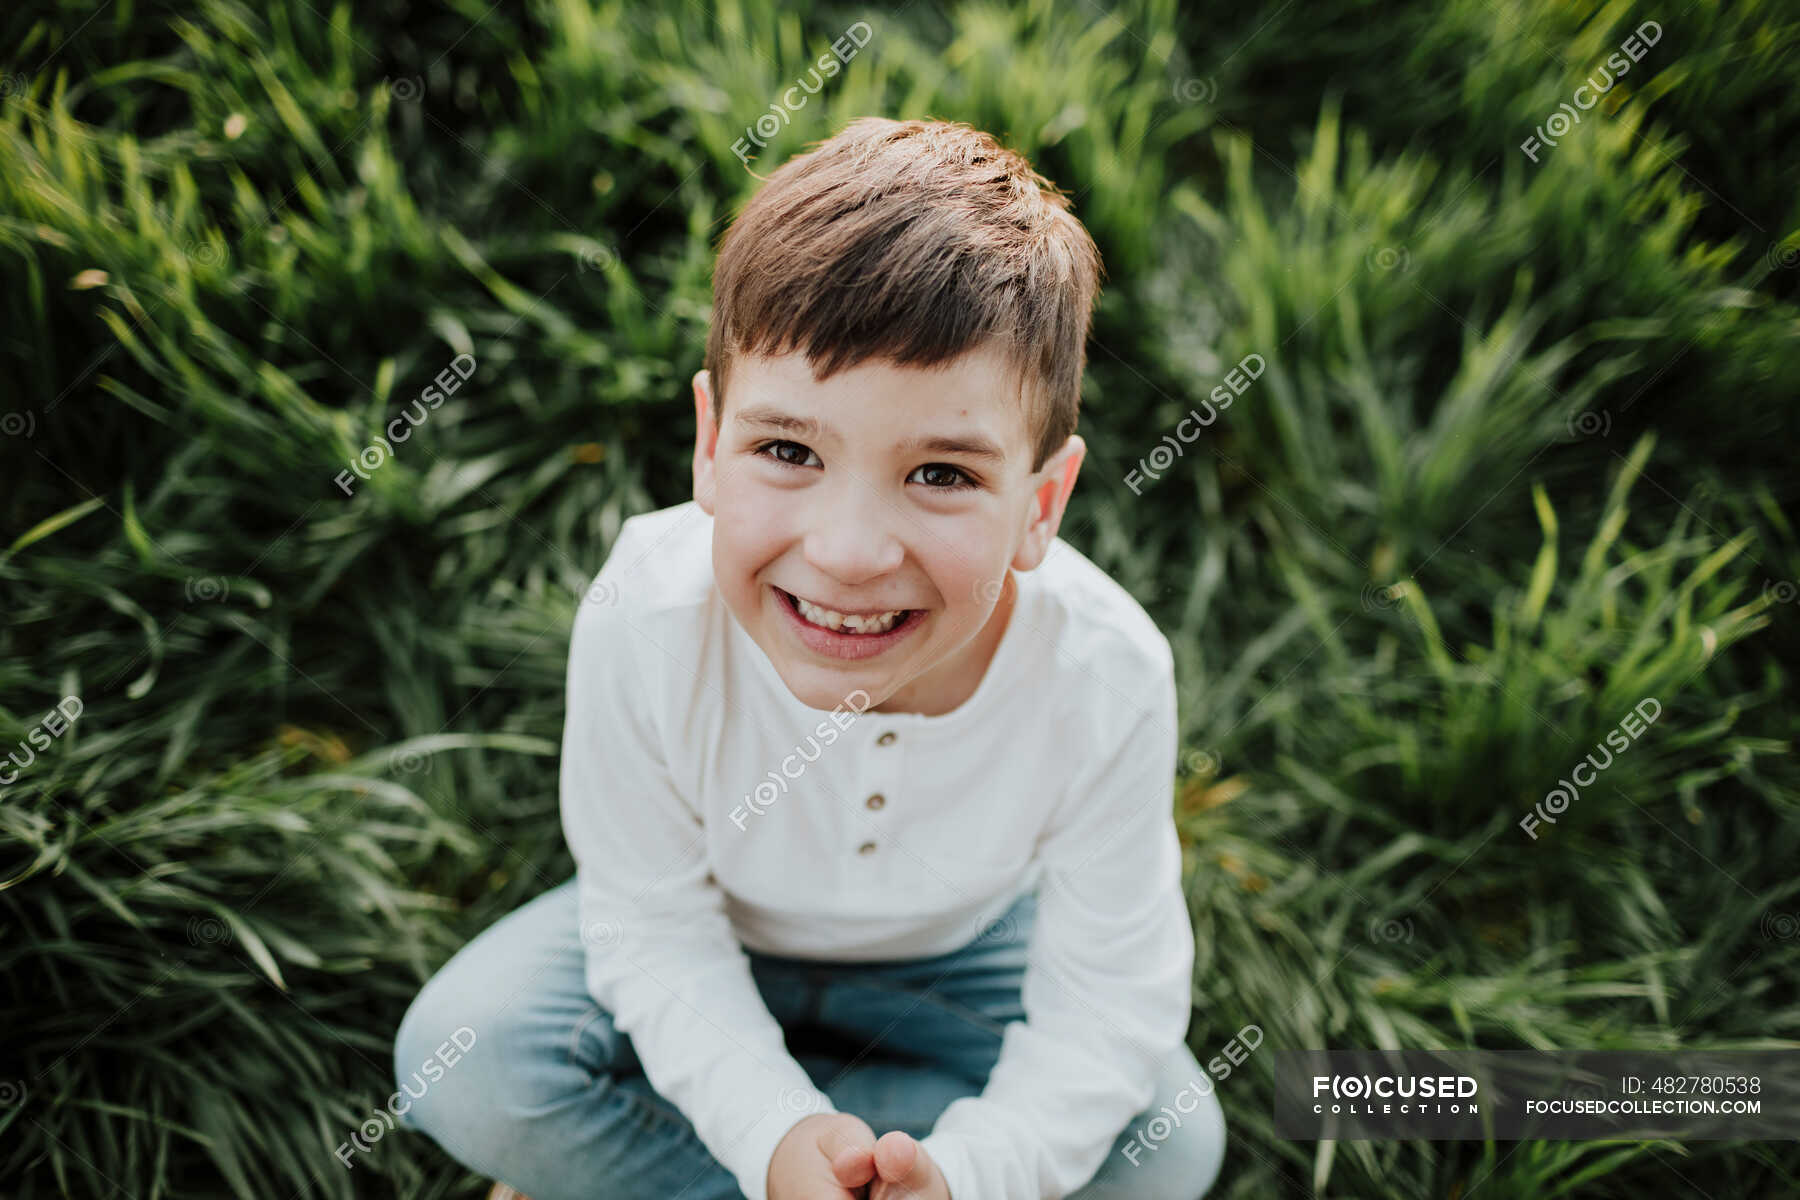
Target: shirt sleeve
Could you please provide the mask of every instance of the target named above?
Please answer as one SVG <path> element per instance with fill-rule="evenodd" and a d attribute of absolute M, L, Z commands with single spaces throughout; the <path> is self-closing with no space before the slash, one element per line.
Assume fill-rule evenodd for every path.
<path fill-rule="evenodd" d="M 655 686 L 681 686 L 682 672 L 663 668 L 653 673 L 633 666 L 642 652 L 661 657 L 663 650 L 648 642 L 644 614 L 588 600 L 579 607 L 571 640 L 560 778 L 560 809 L 565 838 L 575 859 L 586 988 L 631 1042 L 651 1086 L 688 1118 L 703 1145 L 733 1174 L 747 1200 L 766 1200 L 767 1170 L 776 1145 L 802 1116 L 837 1110 L 786 1050 L 783 1031 L 766 1007 L 724 910 L 724 896 L 709 871 L 701 816 L 675 788 L 649 708 Z"/>
<path fill-rule="evenodd" d="M 1006 1025 L 999 1057 L 981 1094 L 951 1102 L 922 1144 L 942 1170 L 954 1200 L 1060 1200 L 1090 1181 L 1126 1124 L 1150 1105 L 1160 1071 L 1185 1038 L 1190 1012 L 1195 942 L 1181 882 L 1181 852 L 1172 816 L 1176 715 L 1172 662 L 1164 665 L 1149 710 L 1136 713 L 1112 754 L 1073 773 L 1073 785 L 1037 849 L 1044 867 L 1021 993 L 1026 1019 Z"/>

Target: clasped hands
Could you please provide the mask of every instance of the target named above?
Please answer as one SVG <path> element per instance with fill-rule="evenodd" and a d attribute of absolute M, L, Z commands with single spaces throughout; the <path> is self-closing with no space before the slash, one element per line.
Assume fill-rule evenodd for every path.
<path fill-rule="evenodd" d="M 767 1180 L 768 1200 L 953 1200 L 942 1173 L 919 1141 L 896 1129 L 877 1139 L 867 1122 L 850 1113 L 834 1112 L 809 1115 L 794 1125 L 778 1145 L 771 1160 Z"/>

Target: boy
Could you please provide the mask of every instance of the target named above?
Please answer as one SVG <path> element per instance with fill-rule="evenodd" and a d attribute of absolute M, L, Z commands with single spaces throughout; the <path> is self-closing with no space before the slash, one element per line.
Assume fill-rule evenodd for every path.
<path fill-rule="evenodd" d="M 1166 641 L 1127 592 L 1055 536 L 1085 450 L 1073 431 L 1100 258 L 1067 202 L 1021 158 L 964 124 L 863 118 L 775 172 L 721 242 L 706 366 L 694 378 L 693 502 L 627 520 L 573 622 L 560 808 L 577 875 L 471 941 L 430 983 L 405 1018 L 396 1048 L 409 1125 L 427 1130 L 460 1160 L 544 1200 L 579 1196 L 778 1200 L 1196 1199 L 1217 1175 L 1225 1133 L 1209 1080 L 1185 1046 L 1194 950 L 1169 802 L 1177 739 L 1172 657 Z M 469 1053 L 426 1087 L 415 1066 L 463 1027 Z"/>

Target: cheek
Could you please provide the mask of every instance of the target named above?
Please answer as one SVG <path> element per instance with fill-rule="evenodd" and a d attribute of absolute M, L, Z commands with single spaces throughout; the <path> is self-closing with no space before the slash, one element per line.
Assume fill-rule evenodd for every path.
<path fill-rule="evenodd" d="M 715 564 L 738 574 L 749 574 L 759 570 L 778 554 L 783 540 L 779 510 L 765 502 L 758 504 L 752 488 L 729 508 L 721 507 L 714 524 Z"/>
<path fill-rule="evenodd" d="M 928 568 L 948 608 L 955 613 L 968 615 L 972 621 L 991 608 L 997 599 L 1010 557 L 1008 544 L 996 526 L 971 524 L 954 532 L 944 529 L 942 539 L 934 539 L 932 560 Z"/>

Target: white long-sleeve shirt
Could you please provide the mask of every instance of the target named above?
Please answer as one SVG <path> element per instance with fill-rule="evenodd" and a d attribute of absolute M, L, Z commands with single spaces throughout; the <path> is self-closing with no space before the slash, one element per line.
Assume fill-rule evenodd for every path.
<path fill-rule="evenodd" d="M 1021 989 L 1026 1020 L 1006 1025 L 1000 1055 L 981 1094 L 952 1102 L 923 1141 L 957 1200 L 1061 1198 L 1090 1180 L 1126 1123 L 1150 1103 L 1158 1070 L 1186 1036 L 1194 947 L 1170 802 L 1177 740 L 1172 656 L 1166 640 L 1127 591 L 1059 538 L 1037 570 L 1014 573 L 1018 596 L 1003 637 L 974 693 L 948 714 L 858 712 L 866 698 L 829 713 L 802 705 L 725 606 L 711 576 L 712 519 L 691 502 L 628 519 L 577 612 L 570 651 L 560 801 L 564 832 L 576 862 L 588 990 L 632 1043 L 650 1084 L 685 1115 L 749 1200 L 766 1200 L 766 1174 L 775 1146 L 802 1116 L 836 1109 L 792 1057 L 752 978 L 743 950 L 844 962 L 934 956 L 967 945 L 1035 884 L 1038 910 Z"/>

